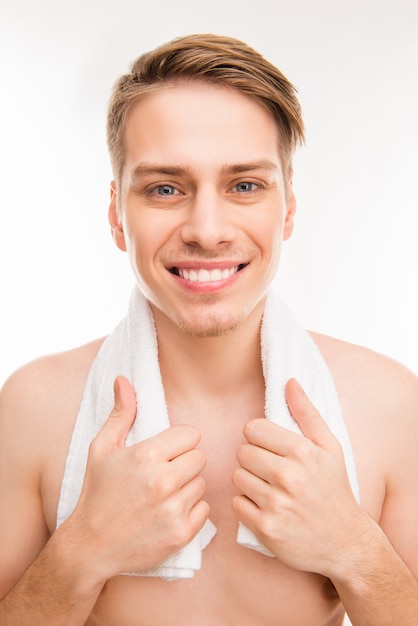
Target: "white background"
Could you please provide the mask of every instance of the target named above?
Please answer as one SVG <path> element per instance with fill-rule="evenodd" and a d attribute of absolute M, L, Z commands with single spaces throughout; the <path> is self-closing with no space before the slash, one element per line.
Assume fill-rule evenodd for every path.
<path fill-rule="evenodd" d="M 105 144 L 105 108 L 111 85 L 137 55 L 172 37 L 194 32 L 213 32 L 242 38 L 276 64 L 297 85 L 307 127 L 307 145 L 295 159 L 298 212 L 295 234 L 285 247 L 278 283 L 281 293 L 306 327 L 362 344 L 390 355 L 418 372 L 417 330 L 418 306 L 416 294 L 417 273 L 418 179 L 418 5 L 410 0 L 350 0 L 270 0 L 186 0 L 147 2 L 124 0 L 10 0 L 0 0 L 1 108 L 1 221 L 0 238 L 1 269 L 0 382 L 19 365 L 39 355 L 72 347 L 111 331 L 124 312 L 133 280 L 126 257 L 113 246 L 107 224 L 108 183 L 111 175 Z"/>

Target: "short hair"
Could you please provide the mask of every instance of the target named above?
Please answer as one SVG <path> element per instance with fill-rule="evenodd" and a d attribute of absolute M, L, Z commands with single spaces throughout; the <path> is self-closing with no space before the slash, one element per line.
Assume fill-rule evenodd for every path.
<path fill-rule="evenodd" d="M 247 96 L 257 102 L 272 115 L 277 126 L 280 140 L 279 151 L 284 170 L 289 169 L 294 151 L 298 144 L 304 143 L 304 126 L 299 102 L 296 96 L 296 89 L 282 73 L 259 53 L 243 42 L 233 38 L 208 34 L 197 34 L 177 38 L 142 55 L 132 63 L 130 72 L 121 76 L 114 86 L 109 103 L 107 119 L 107 139 L 113 172 L 117 183 L 121 180 L 124 164 L 124 135 L 127 116 L 131 106 L 145 94 L 155 92 L 158 88 L 177 82 L 196 81 L 229 87 Z"/>

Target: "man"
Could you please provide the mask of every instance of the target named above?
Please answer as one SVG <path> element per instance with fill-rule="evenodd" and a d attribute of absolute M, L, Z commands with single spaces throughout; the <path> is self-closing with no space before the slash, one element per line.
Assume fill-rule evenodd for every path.
<path fill-rule="evenodd" d="M 275 68 L 243 43 L 215 36 L 193 36 L 176 40 L 140 58 L 116 86 L 109 107 L 108 140 L 114 173 L 109 216 L 116 246 L 128 253 L 138 286 L 125 322 L 106 340 L 101 339 L 67 353 L 43 358 L 22 368 L 7 381 L 1 399 L 1 580 L 0 625 L 159 625 L 322 626 L 342 623 L 345 610 L 354 625 L 416 625 L 418 618 L 418 456 L 418 385 L 414 376 L 397 364 L 368 350 L 320 335 L 285 331 L 278 348 L 269 353 L 269 344 L 284 327 L 288 315 L 270 303 L 269 289 L 279 262 L 281 245 L 292 233 L 295 210 L 291 158 L 296 145 L 303 139 L 303 124 L 292 84 Z M 292 375 L 277 385 L 272 357 L 285 368 L 294 360 L 307 386 L 318 367 L 309 397 L 318 393 L 321 415 Z M 101 405 L 114 383 L 114 406 L 109 418 Z M 271 409 L 269 395 L 277 390 L 281 410 Z M 331 427 L 334 419 L 342 435 L 339 442 Z M 288 428 L 279 422 L 287 411 L 291 417 Z M 190 547 L 194 556 L 183 559 Z"/>

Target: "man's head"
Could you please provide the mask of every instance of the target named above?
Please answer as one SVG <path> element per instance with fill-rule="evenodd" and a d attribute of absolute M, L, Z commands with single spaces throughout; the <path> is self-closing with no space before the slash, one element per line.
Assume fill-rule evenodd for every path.
<path fill-rule="evenodd" d="M 222 335 L 253 319 L 258 323 L 265 295 L 277 270 L 283 241 L 291 236 L 296 205 L 292 187 L 291 157 L 296 146 L 304 137 L 299 104 L 292 86 L 280 72 L 242 42 L 211 36 L 186 37 L 163 46 L 136 61 L 130 74 L 121 78 L 116 86 L 109 108 L 109 144 L 116 181 L 112 185 L 109 219 L 116 246 L 128 253 L 139 286 L 153 307 L 156 323 L 172 325 L 189 335 L 204 337 Z"/>
<path fill-rule="evenodd" d="M 272 115 L 279 131 L 280 144 L 279 148 L 284 175 L 290 170 L 292 157 L 295 147 L 304 140 L 304 129 L 300 106 L 295 94 L 295 88 L 279 70 L 267 61 L 257 52 L 244 43 L 232 38 L 212 35 L 192 35 L 173 40 L 141 56 L 133 63 L 130 73 L 124 75 L 117 81 L 109 104 L 107 124 L 108 143 L 114 175 L 117 185 L 120 183 L 124 166 L 124 135 L 127 116 L 132 106 L 143 96 L 170 84 L 189 81 L 198 81 L 232 88 L 255 100 Z"/>

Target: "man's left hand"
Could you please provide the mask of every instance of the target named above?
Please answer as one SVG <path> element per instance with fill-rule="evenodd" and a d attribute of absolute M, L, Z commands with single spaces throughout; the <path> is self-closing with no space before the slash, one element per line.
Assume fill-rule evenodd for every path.
<path fill-rule="evenodd" d="M 237 456 L 240 466 L 234 473 L 233 482 L 241 494 L 233 498 L 233 508 L 239 520 L 252 530 L 262 543 L 284 563 L 296 569 L 320 573 L 331 578 L 336 572 L 337 564 L 343 554 L 356 540 L 356 529 L 361 530 L 365 514 L 358 505 L 350 487 L 341 446 L 296 380 L 290 379 L 286 386 L 286 398 L 291 414 L 299 425 L 303 434 L 294 433 L 265 419 L 255 419 L 246 424 L 244 431 L 247 442 L 240 447 Z"/>

